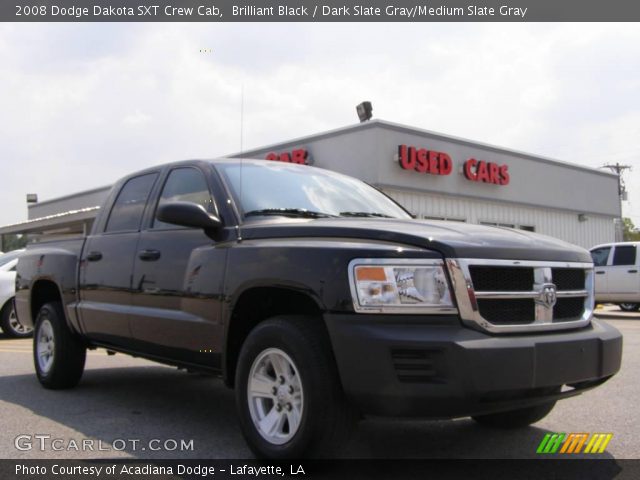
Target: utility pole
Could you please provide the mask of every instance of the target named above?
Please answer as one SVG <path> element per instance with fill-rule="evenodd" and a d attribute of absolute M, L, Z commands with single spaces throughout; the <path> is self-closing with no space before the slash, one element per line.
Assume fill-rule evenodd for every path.
<path fill-rule="evenodd" d="M 616 241 L 620 241 L 624 240 L 624 229 L 622 215 L 622 202 L 627 199 L 627 194 L 626 189 L 624 183 L 622 179 L 622 173 L 626 170 L 631 170 L 631 165 L 622 165 L 617 162 L 614 164 L 605 164 L 600 168 L 607 168 L 618 175 L 618 190 L 620 205 L 620 210 L 621 218 L 616 221 L 617 225 L 615 235 L 616 233 Z"/>
<path fill-rule="evenodd" d="M 621 202 L 626 195 L 626 191 L 622 177 L 622 172 L 626 170 L 630 170 L 632 166 L 628 165 L 622 165 L 619 163 L 614 164 L 610 164 L 604 165 L 599 168 L 607 168 L 618 175 L 618 191 Z"/>

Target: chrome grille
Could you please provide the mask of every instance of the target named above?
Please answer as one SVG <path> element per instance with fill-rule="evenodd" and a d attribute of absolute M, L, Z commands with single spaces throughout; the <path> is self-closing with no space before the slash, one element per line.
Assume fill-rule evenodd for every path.
<path fill-rule="evenodd" d="M 461 318 L 466 324 L 496 333 L 520 331 L 553 330 L 583 326 L 590 321 L 593 310 L 593 265 L 588 263 L 543 262 L 502 260 L 452 259 L 447 261 Z"/>

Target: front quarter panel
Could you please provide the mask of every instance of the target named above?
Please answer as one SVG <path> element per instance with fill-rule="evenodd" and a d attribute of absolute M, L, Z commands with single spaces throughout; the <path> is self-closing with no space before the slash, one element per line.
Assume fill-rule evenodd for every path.
<path fill-rule="evenodd" d="M 321 311 L 354 313 L 348 274 L 348 266 L 350 261 L 357 258 L 392 258 L 396 259 L 417 258 L 441 258 L 437 252 L 383 242 L 372 242 L 344 239 L 302 239 L 276 239 L 250 240 L 241 242 L 230 250 L 225 291 L 228 299 L 228 308 L 232 309 L 235 303 L 242 293 L 251 288 L 260 286 L 277 287 L 294 290 L 307 295 L 315 301 Z"/>

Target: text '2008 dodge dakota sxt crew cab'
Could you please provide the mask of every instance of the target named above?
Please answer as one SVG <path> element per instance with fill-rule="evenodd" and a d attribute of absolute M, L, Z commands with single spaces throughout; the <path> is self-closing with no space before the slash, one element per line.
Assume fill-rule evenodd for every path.
<path fill-rule="evenodd" d="M 99 347 L 219 375 L 235 390 L 240 424 L 247 442 L 257 456 L 272 458 L 329 455 L 343 444 L 357 419 L 364 414 L 432 418 L 473 417 L 478 423 L 513 428 L 534 423 L 550 412 L 556 401 L 601 384 L 620 370 L 622 339 L 617 330 L 592 318 L 594 273 L 589 252 L 564 242 L 528 232 L 466 224 L 416 220 L 389 197 L 359 180 L 310 166 L 251 160 L 182 161 L 142 171 L 116 182 L 87 239 L 60 240 L 31 245 L 18 264 L 16 302 L 17 317 L 25 325 L 34 327 L 34 361 L 38 380 L 49 389 L 75 387 L 83 373 L 86 349 Z"/>

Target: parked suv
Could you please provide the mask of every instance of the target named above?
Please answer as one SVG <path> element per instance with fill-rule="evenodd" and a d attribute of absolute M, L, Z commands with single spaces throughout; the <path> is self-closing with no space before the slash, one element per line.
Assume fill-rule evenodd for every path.
<path fill-rule="evenodd" d="M 617 303 L 623 311 L 637 311 L 640 307 L 640 257 L 637 253 L 640 242 L 623 242 L 619 243 L 603 244 L 590 249 L 595 268 L 595 296 L 596 302 Z"/>

